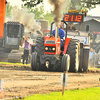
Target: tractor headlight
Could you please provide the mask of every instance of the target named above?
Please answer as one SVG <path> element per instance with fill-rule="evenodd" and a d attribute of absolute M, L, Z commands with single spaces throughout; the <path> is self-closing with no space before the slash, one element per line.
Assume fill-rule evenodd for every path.
<path fill-rule="evenodd" d="M 45 47 L 45 50 L 48 50 L 48 47 Z"/>
<path fill-rule="evenodd" d="M 53 47 L 52 50 L 55 51 L 55 47 Z"/>

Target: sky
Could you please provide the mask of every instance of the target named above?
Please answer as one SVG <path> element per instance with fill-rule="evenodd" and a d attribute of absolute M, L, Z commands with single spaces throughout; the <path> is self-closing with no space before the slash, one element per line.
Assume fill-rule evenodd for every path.
<path fill-rule="evenodd" d="M 100 5 L 97 5 L 96 8 L 90 10 L 88 14 L 92 15 L 93 16 L 100 16 Z"/>
<path fill-rule="evenodd" d="M 97 7 L 88 11 L 88 14 L 94 16 L 100 16 L 100 6 L 95 6 Z M 18 5 L 20 9 L 22 3 L 24 3 L 20 0 L 6 0 L 11 3 L 9 4 L 13 6 Z M 50 11 L 51 7 L 52 8 L 50 4 L 47 2 L 49 0 L 44 0 L 44 9 L 48 11 Z"/>

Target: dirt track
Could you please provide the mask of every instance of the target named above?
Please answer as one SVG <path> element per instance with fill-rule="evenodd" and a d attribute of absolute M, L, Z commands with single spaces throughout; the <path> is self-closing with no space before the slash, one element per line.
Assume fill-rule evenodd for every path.
<path fill-rule="evenodd" d="M 4 91 L 4 98 L 12 98 L 16 96 L 21 96 L 30 95 L 38 93 L 48 93 L 54 91 L 62 91 L 62 87 L 60 86 L 61 76 L 61 72 L 42 72 L 38 71 L 36 72 L 31 70 L 30 66 L 24 66 L 4 65 L 0 65 L 0 78 L 2 78 L 4 82 L 4 87 L 3 85 Z M 66 86 L 65 90 L 70 89 L 74 89 L 81 88 L 81 89 L 89 87 L 98 86 L 100 87 L 100 80 L 99 82 L 100 74 L 100 70 L 93 70 L 86 73 L 68 73 L 68 77 L 67 88 Z"/>

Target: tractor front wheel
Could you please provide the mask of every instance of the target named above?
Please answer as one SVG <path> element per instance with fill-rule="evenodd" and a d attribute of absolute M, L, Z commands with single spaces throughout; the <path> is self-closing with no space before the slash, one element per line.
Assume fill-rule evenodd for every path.
<path fill-rule="evenodd" d="M 63 55 L 61 63 L 61 70 L 62 72 L 67 71 L 69 71 L 70 61 L 70 56 L 68 54 L 64 54 L 66 55 Z"/>
<path fill-rule="evenodd" d="M 33 52 L 32 54 L 31 61 L 31 66 L 33 71 L 38 71 L 39 69 L 39 58 L 37 54 L 37 52 Z"/>

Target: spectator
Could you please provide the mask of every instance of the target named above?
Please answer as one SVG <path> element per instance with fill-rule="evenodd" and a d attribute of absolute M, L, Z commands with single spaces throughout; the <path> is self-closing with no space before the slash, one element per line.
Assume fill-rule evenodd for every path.
<path fill-rule="evenodd" d="M 26 39 L 24 36 L 24 50 L 23 61 L 23 65 L 25 60 L 26 58 L 26 64 L 28 64 L 28 59 L 30 46 L 29 39 L 31 38 L 29 36 L 31 32 L 28 32 L 27 37 L 26 35 Z"/>
<path fill-rule="evenodd" d="M 90 67 L 93 67 L 93 59 L 94 51 L 91 47 L 90 49 Z"/>

